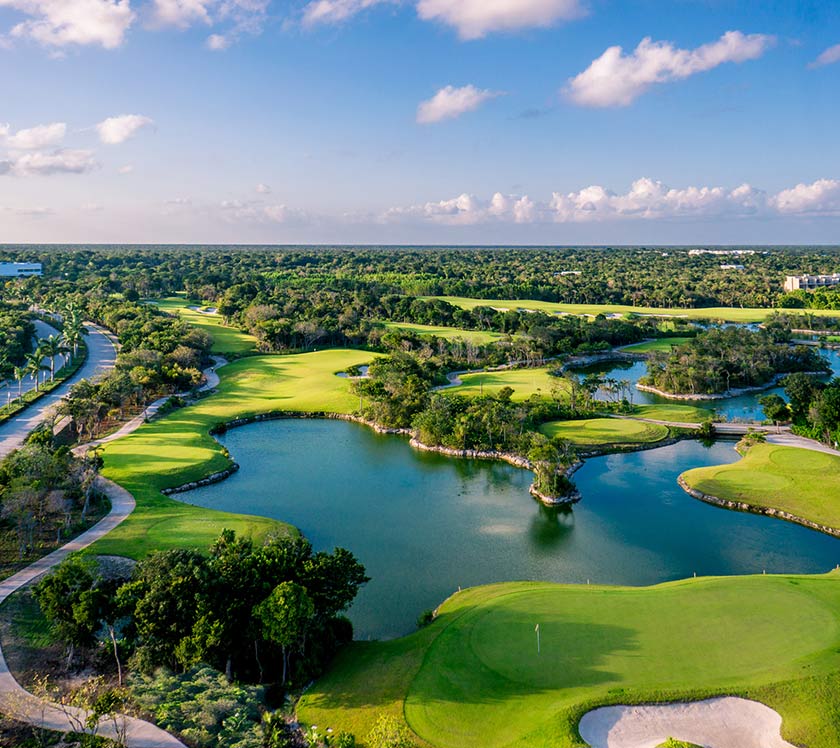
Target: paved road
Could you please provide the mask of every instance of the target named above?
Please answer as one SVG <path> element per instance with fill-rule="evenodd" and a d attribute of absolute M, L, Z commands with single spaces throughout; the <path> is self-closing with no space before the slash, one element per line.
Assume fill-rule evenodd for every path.
<path fill-rule="evenodd" d="M 27 376 L 21 383 L 14 379 L 0 380 L 0 404 L 7 404 L 10 396 L 13 400 L 35 388 L 35 381 L 31 376 Z M 35 342 L 52 336 L 60 336 L 60 331 L 40 320 L 33 320 L 36 330 Z M 55 361 L 55 370 L 58 371 L 65 364 L 65 355 L 58 355 Z M 51 366 L 49 357 L 44 357 L 41 362 L 46 366 Z M 46 371 L 47 380 L 50 374 Z"/>
<path fill-rule="evenodd" d="M 785 446 L 801 448 L 824 453 L 836 456 L 840 456 L 840 451 L 832 448 L 815 440 L 800 436 L 787 432 L 788 433 L 768 434 L 766 439 L 768 443 Z"/>
<path fill-rule="evenodd" d="M 112 506 L 111 512 L 96 525 L 69 543 L 0 583 L 0 604 L 13 593 L 37 578 L 66 559 L 69 555 L 85 548 L 108 533 L 123 521 L 135 509 L 135 501 L 129 492 L 112 482 L 100 477 L 97 487 L 109 496 Z M 79 720 L 86 716 L 81 710 L 66 710 L 34 696 L 23 689 L 13 677 L 0 649 L 0 712 L 19 720 L 61 732 L 74 731 L 78 728 Z M 117 738 L 117 731 L 125 730 L 127 745 L 131 748 L 184 748 L 184 744 L 168 733 L 145 721 L 119 715 L 115 724 L 111 723 L 101 725 L 98 734 L 113 738 Z"/>
<path fill-rule="evenodd" d="M 75 375 L 54 390 L 31 405 L 19 414 L 0 425 L 0 460 L 21 446 L 28 434 L 44 421 L 49 410 L 57 404 L 67 393 L 73 384 L 84 378 L 89 379 L 96 378 L 113 368 L 116 356 L 116 347 L 112 334 L 105 329 L 91 323 L 85 323 L 90 333 L 86 338 L 88 349 L 88 357 L 85 363 Z"/>

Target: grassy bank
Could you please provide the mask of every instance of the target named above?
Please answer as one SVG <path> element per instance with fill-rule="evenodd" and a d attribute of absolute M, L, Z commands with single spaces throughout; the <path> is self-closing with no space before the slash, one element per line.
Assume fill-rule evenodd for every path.
<path fill-rule="evenodd" d="M 643 316 L 658 316 L 681 317 L 689 319 L 710 319 L 733 322 L 750 323 L 762 321 L 775 312 L 784 310 L 752 308 L 732 308 L 722 307 L 695 309 L 637 307 L 612 304 L 567 304 L 534 300 L 476 299 L 450 296 L 424 297 L 427 298 L 438 298 L 465 309 L 472 309 L 478 306 L 489 306 L 499 309 L 522 309 L 540 311 L 550 314 L 566 314 L 595 316 L 599 314 L 612 315 L 633 314 Z M 837 312 L 829 310 L 808 310 L 818 316 L 836 316 Z"/>
<path fill-rule="evenodd" d="M 714 416 L 713 411 L 702 408 L 686 405 L 658 404 L 656 405 L 639 405 L 634 408 L 632 414 L 637 417 L 652 420 L 667 421 L 679 423 L 700 423 Z"/>
<path fill-rule="evenodd" d="M 783 510 L 799 517 L 834 528 L 840 528 L 840 482 L 836 478 L 840 473 L 840 457 L 804 449 L 767 444 L 759 444 L 750 448 L 745 457 L 735 464 L 689 470 L 681 476 L 691 488 L 725 500 L 745 502 L 758 507 L 766 507 Z"/>
<path fill-rule="evenodd" d="M 496 342 L 504 337 L 502 333 L 487 331 L 468 330 L 451 327 L 395 322 L 382 322 L 388 328 L 397 329 L 417 335 L 435 336 L 449 340 L 460 339 L 481 345 Z"/>
<path fill-rule="evenodd" d="M 436 621 L 428 628 L 393 642 L 354 644 L 341 655 L 334 669 L 307 692 L 299 704 L 298 716 L 306 722 L 366 734 L 378 715 L 386 712 L 403 719 L 429 745 L 445 748 L 479 745 L 489 748 L 576 748 L 583 745 L 575 733 L 578 720 L 586 710 L 600 704 L 702 697 L 722 693 L 741 694 L 764 701 L 783 714 L 786 739 L 815 748 L 835 748 L 840 738 L 835 706 L 827 709 L 840 667 L 840 573 L 811 577 L 773 576 L 695 579 L 642 588 L 513 583 L 469 589 L 445 602 Z M 537 652 L 535 626 L 540 625 L 541 649 Z"/>
<path fill-rule="evenodd" d="M 689 337 L 672 337 L 668 338 L 662 338 L 646 341 L 633 345 L 624 347 L 622 350 L 629 353 L 649 353 L 665 351 L 670 351 L 673 347 L 687 343 L 693 339 Z"/>
<path fill-rule="evenodd" d="M 604 418 L 547 422 L 539 428 L 546 436 L 562 438 L 578 446 L 595 446 L 655 443 L 668 437 L 669 429 L 665 426 L 628 419 Z"/>
<path fill-rule="evenodd" d="M 206 548 L 225 527 L 258 537 L 277 529 L 292 532 L 294 528 L 266 518 L 223 513 L 192 506 L 163 496 L 159 490 L 193 481 L 229 467 L 230 461 L 208 431 L 215 426 L 238 417 L 273 411 L 324 411 L 350 414 L 358 405 L 358 399 L 352 394 L 349 381 L 334 375 L 350 366 L 368 363 L 373 355 L 362 351 L 337 349 L 298 355 L 251 357 L 232 363 L 220 370 L 221 381 L 217 393 L 141 428 L 131 435 L 104 446 L 104 474 L 130 491 L 137 501 L 137 509 L 125 522 L 96 545 L 96 552 L 120 554 L 138 558 L 152 550 L 176 547 Z"/>
<path fill-rule="evenodd" d="M 568 391 L 568 383 L 561 378 L 550 375 L 548 366 L 536 368 L 522 368 L 464 374 L 460 375 L 462 385 L 445 390 L 448 393 L 474 397 L 483 394 L 497 394 L 503 387 L 511 387 L 514 391 L 513 400 L 524 400 L 533 395 L 549 397 L 556 390 L 565 395 Z"/>
<path fill-rule="evenodd" d="M 153 301 L 162 311 L 179 316 L 188 323 L 210 334 L 213 339 L 212 353 L 221 354 L 239 355 L 257 350 L 257 342 L 256 338 L 233 327 L 226 326 L 222 318 L 217 314 L 198 311 L 189 307 L 194 306 L 200 309 L 204 306 L 197 302 L 188 301 L 184 296 L 176 296 Z"/>

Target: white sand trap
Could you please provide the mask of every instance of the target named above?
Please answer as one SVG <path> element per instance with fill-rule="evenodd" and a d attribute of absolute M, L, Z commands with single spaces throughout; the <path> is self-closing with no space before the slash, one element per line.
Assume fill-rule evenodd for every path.
<path fill-rule="evenodd" d="M 613 706 L 596 709 L 585 714 L 579 725 L 580 736 L 593 748 L 655 748 L 669 737 L 697 744 L 706 748 L 796 748 L 781 738 L 780 731 L 782 720 L 779 714 L 763 704 L 735 697 L 724 697 L 695 702 L 661 705 Z"/>

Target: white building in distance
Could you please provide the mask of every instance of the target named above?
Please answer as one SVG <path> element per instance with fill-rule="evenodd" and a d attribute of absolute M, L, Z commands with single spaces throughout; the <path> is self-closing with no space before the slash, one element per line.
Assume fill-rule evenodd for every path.
<path fill-rule="evenodd" d="M 13 278 L 17 277 L 42 276 L 42 263 L 0 262 L 0 278 Z"/>
<path fill-rule="evenodd" d="M 805 290 L 812 291 L 819 288 L 831 287 L 840 285 L 840 273 L 835 273 L 830 275 L 813 275 L 787 276 L 784 285 L 784 291 L 789 292 L 799 290 Z"/>

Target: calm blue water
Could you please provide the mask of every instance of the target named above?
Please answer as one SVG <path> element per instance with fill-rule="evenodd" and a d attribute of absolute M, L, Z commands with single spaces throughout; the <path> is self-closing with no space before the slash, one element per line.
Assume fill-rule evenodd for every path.
<path fill-rule="evenodd" d="M 579 371 L 601 373 L 618 380 L 628 380 L 632 386 L 633 403 L 638 405 L 649 404 L 674 404 L 684 403 L 695 404 L 708 409 L 713 409 L 729 421 L 763 421 L 765 416 L 757 398 L 774 393 L 784 397 L 784 391 L 782 387 L 771 388 L 763 391 L 720 400 L 707 401 L 685 401 L 665 398 L 639 390 L 634 386 L 647 372 L 647 365 L 645 361 L 635 361 L 637 362 L 613 363 L 588 367 Z M 840 350 L 834 349 L 821 351 L 831 365 L 834 376 L 840 376 Z M 607 396 L 602 393 L 596 393 L 596 399 L 606 400 Z"/>
<path fill-rule="evenodd" d="M 243 468 L 227 481 L 180 496 L 201 506 L 278 518 L 298 526 L 318 549 L 350 548 L 365 565 L 372 581 L 364 588 L 350 612 L 357 638 L 400 636 L 412 630 L 420 612 L 434 607 L 460 586 L 515 580 L 546 580 L 583 583 L 648 584 L 693 575 L 775 572 L 823 572 L 840 563 L 840 540 L 777 520 L 722 510 L 692 499 L 676 485 L 677 474 L 691 467 L 732 462 L 737 458 L 732 443 L 721 442 L 709 448 L 691 440 L 655 450 L 592 459 L 574 476 L 584 498 L 570 513 L 547 509 L 528 496 L 531 473 L 500 463 L 463 460 L 414 451 L 403 438 L 379 435 L 360 425 L 337 421 L 271 421 L 229 431 L 222 440 Z"/>

